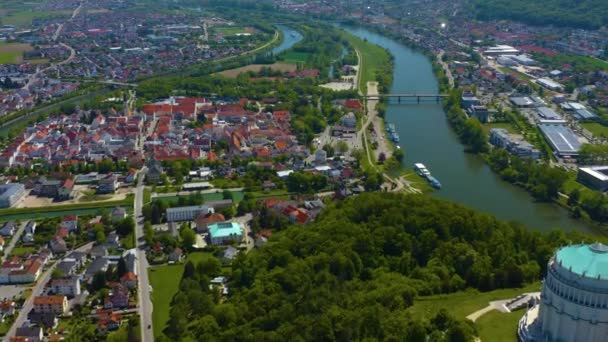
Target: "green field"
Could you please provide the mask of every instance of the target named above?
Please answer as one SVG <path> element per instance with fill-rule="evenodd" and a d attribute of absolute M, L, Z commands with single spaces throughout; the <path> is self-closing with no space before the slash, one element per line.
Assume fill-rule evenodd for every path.
<path fill-rule="evenodd" d="M 289 62 L 302 63 L 306 63 L 309 59 L 311 55 L 310 53 L 302 52 L 291 51 L 282 55 L 281 58 L 285 61 Z"/>
<path fill-rule="evenodd" d="M 595 123 L 589 122 L 587 123 L 581 123 L 581 126 L 585 129 L 589 131 L 596 137 L 608 137 L 608 127 L 602 125 L 598 123 Z"/>
<path fill-rule="evenodd" d="M 247 33 L 249 33 L 242 27 L 218 27 L 213 29 L 218 33 L 220 33 L 225 36 L 233 36 L 238 34 Z"/>
<path fill-rule="evenodd" d="M 157 337 L 161 335 L 169 318 L 172 298 L 178 290 L 180 281 L 183 273 L 184 263 L 181 264 L 155 266 L 148 269 L 150 282 L 153 290 L 152 292 L 154 332 L 154 336 Z M 210 255 L 209 253 L 199 252 L 191 253 L 187 256 L 187 260 L 196 263 L 205 257 Z"/>
<path fill-rule="evenodd" d="M 508 313 L 503 313 L 496 311 L 490 311 L 481 317 L 475 322 L 481 341 L 504 342 L 516 342 L 518 341 L 516 333 L 519 319 L 524 315 L 525 311 L 523 309 Z"/>
<path fill-rule="evenodd" d="M 33 19 L 38 18 L 50 17 L 55 16 L 61 16 L 66 17 L 73 13 L 70 11 L 65 11 L 50 11 L 46 12 L 34 11 L 20 11 L 10 12 L 5 16 L 0 17 L 2 24 L 7 25 L 13 25 L 22 28 L 28 28 L 31 26 Z"/>
<path fill-rule="evenodd" d="M 387 63 L 390 57 L 387 51 L 377 45 L 370 43 L 350 34 L 345 33 L 345 37 L 352 46 L 360 53 L 361 63 L 360 70 L 361 76 L 359 80 L 359 88 L 365 91 L 366 87 L 368 81 L 376 81 L 376 74 L 385 63 Z"/>
<path fill-rule="evenodd" d="M 223 200 L 223 194 L 221 190 L 217 192 L 213 193 L 207 193 L 201 194 L 205 202 Z M 158 193 L 158 197 L 152 197 L 152 201 L 164 200 L 167 201 L 176 202 L 180 196 L 165 196 L 164 197 L 162 193 Z M 233 202 L 236 203 L 242 201 L 244 197 L 244 192 L 240 191 L 232 191 Z M 183 197 L 188 198 L 188 192 L 183 193 Z"/>
<path fill-rule="evenodd" d="M 0 52 L 0 64 L 14 64 L 19 63 L 20 59 L 21 61 L 22 52 L 14 51 L 10 52 Z"/>
<path fill-rule="evenodd" d="M 415 317 L 423 317 L 429 319 L 433 317 L 439 310 L 444 309 L 459 319 L 463 319 L 470 314 L 487 306 L 490 301 L 513 298 L 522 293 L 540 291 L 540 283 L 534 283 L 523 288 L 509 289 L 501 289 L 488 292 L 481 292 L 474 290 L 467 290 L 445 295 L 440 295 L 420 297 L 416 298 L 413 306 L 407 310 Z"/>

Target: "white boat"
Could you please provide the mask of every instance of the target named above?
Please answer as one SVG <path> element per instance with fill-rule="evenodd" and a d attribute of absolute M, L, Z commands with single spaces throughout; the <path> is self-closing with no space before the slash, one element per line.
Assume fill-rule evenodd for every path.
<path fill-rule="evenodd" d="M 425 177 L 430 176 L 431 174 L 425 166 L 424 164 L 420 163 L 416 163 L 415 166 L 415 170 L 420 176 Z"/>

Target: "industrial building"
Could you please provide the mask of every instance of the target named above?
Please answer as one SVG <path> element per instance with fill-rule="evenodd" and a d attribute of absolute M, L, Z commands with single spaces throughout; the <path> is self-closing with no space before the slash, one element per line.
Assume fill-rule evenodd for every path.
<path fill-rule="evenodd" d="M 547 275 L 542 287 L 540 301 L 529 309 L 519 322 L 517 333 L 520 341 L 526 342 L 537 341 L 549 341 L 572 342 L 578 341 L 593 342 L 605 341 L 608 334 L 608 246 L 598 243 L 590 244 L 569 245 L 558 250 L 548 263 Z"/>
<path fill-rule="evenodd" d="M 560 84 L 550 79 L 546 78 L 537 78 L 536 83 L 543 87 L 553 91 L 562 91 L 564 87 Z"/>
<path fill-rule="evenodd" d="M 239 224 L 235 222 L 223 222 L 214 224 L 208 226 L 210 241 L 212 245 L 220 245 L 225 244 L 231 242 L 235 242 L 239 243 L 242 239 L 243 235 L 242 230 Z"/>
<path fill-rule="evenodd" d="M 508 99 L 512 102 L 511 103 L 520 108 L 531 108 L 536 106 L 536 102 L 531 99 L 530 97 L 518 96 L 513 96 L 515 97 L 511 97 Z"/>
<path fill-rule="evenodd" d="M 604 191 L 608 190 L 608 166 L 592 166 L 588 167 L 580 167 L 578 170 L 577 181 L 599 191 Z"/>
<path fill-rule="evenodd" d="M 197 206 L 192 206 L 167 208 L 166 213 L 167 222 L 192 221 L 201 214 L 206 215 L 214 212 L 213 208 L 206 205 L 201 205 Z"/>
<path fill-rule="evenodd" d="M 578 137 L 570 128 L 565 125 L 565 121 L 561 120 L 553 120 L 551 121 L 541 121 L 538 126 L 544 136 L 557 154 L 562 157 L 567 156 L 574 156 L 578 155 L 578 151 L 580 150 L 581 144 Z"/>
<path fill-rule="evenodd" d="M 23 184 L 17 183 L 10 183 L 8 184 L 4 184 L 0 185 L 0 208 L 7 208 L 11 207 L 17 203 L 25 194 L 25 188 Z"/>
<path fill-rule="evenodd" d="M 490 56 L 511 55 L 516 55 L 520 53 L 520 50 L 508 45 L 495 45 L 497 46 L 490 47 L 486 49 L 483 53 L 485 55 Z"/>
<path fill-rule="evenodd" d="M 556 112 L 552 109 L 548 107 L 538 107 L 536 110 L 538 114 L 542 119 L 551 120 L 559 120 L 563 118 Z"/>

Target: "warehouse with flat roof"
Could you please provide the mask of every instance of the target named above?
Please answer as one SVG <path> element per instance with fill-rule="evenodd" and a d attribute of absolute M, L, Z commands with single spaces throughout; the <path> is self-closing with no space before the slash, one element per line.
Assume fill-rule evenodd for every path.
<path fill-rule="evenodd" d="M 547 89 L 555 91 L 562 91 L 564 87 L 560 84 L 550 79 L 546 78 L 537 78 L 536 83 Z"/>
<path fill-rule="evenodd" d="M 556 120 L 552 122 L 548 121 L 542 121 L 538 126 L 542 133 L 553 149 L 559 156 L 577 156 L 581 146 L 579 138 L 569 127 L 565 126 L 564 122 L 560 120 Z"/>
<path fill-rule="evenodd" d="M 538 107 L 536 110 L 538 114 L 542 119 L 551 120 L 557 120 L 561 119 L 561 116 L 556 112 L 550 108 L 546 107 L 542 106 L 544 107 Z"/>

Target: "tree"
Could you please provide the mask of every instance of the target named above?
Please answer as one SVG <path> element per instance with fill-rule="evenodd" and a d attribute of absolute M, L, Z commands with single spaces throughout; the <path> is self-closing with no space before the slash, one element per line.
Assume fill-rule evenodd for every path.
<path fill-rule="evenodd" d="M 93 279 L 91 285 L 93 289 L 93 290 L 97 291 L 101 289 L 106 287 L 107 278 L 106 277 L 106 273 L 103 271 L 98 271 L 98 272 L 94 274 Z"/>
<path fill-rule="evenodd" d="M 181 244 L 184 249 L 189 251 L 192 250 L 193 246 L 196 242 L 196 234 L 192 229 L 188 227 L 183 227 L 180 232 Z"/>
<path fill-rule="evenodd" d="M 337 151 L 341 154 L 345 154 L 347 151 L 348 153 L 349 148 L 348 144 L 345 141 L 341 140 L 337 142 Z"/>
<path fill-rule="evenodd" d="M 128 270 L 127 267 L 126 262 L 123 257 L 121 257 L 118 262 L 117 265 L 117 275 L 119 280 L 123 275 L 125 275 L 126 274 Z"/>

